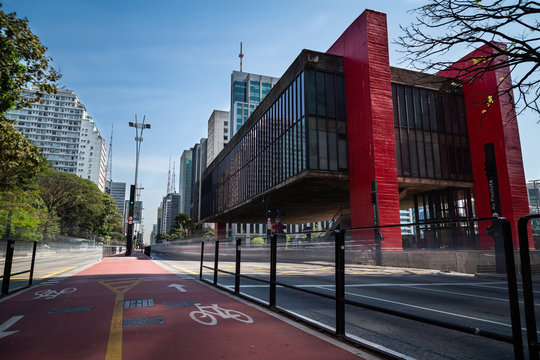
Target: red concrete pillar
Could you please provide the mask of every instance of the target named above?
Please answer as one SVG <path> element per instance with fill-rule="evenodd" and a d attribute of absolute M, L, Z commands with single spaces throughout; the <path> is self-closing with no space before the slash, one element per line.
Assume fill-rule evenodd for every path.
<path fill-rule="evenodd" d="M 494 51 L 489 46 L 485 45 L 466 56 L 446 70 L 438 74 L 443 76 L 460 78 L 463 82 L 463 86 L 473 175 L 476 209 L 478 217 L 492 217 L 490 206 L 488 182 L 485 171 L 484 144 L 494 142 L 501 206 L 501 215 L 509 219 L 512 225 L 514 248 L 518 245 L 518 231 L 517 226 L 519 218 L 529 213 L 528 201 L 522 159 L 520 140 L 516 115 L 513 105 L 513 96 L 505 95 L 500 98 L 495 96 L 499 90 L 509 86 L 511 82 L 509 67 L 504 67 L 486 73 L 472 82 L 470 76 L 460 74 L 459 69 L 475 65 L 479 67 L 484 66 L 485 62 L 478 60 Z M 534 247 L 531 235 L 529 243 L 530 247 Z M 488 108 L 490 96 L 492 101 Z"/>
<path fill-rule="evenodd" d="M 224 223 L 215 223 L 214 226 L 214 234 L 215 240 L 225 240 L 227 237 L 226 228 L 226 224 Z"/>
<path fill-rule="evenodd" d="M 367 9 L 356 19 L 327 52 L 344 57 L 348 143 L 351 222 L 352 227 L 373 226 L 373 217 L 371 201 L 371 181 L 376 179 L 378 184 L 380 225 L 400 224 L 395 142 L 387 30 L 385 14 Z M 399 228 L 383 229 L 384 239 L 382 243 L 383 250 L 402 250 L 401 232 Z"/>

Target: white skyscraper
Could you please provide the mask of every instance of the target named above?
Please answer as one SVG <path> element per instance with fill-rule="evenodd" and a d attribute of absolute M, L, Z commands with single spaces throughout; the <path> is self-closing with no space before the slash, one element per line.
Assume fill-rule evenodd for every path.
<path fill-rule="evenodd" d="M 208 121 L 208 129 L 207 152 L 207 166 L 213 161 L 228 142 L 229 126 L 229 112 L 225 111 L 218 110 L 214 110 Z"/>
<path fill-rule="evenodd" d="M 47 94 L 42 96 L 42 101 L 21 110 L 7 111 L 7 117 L 16 120 L 15 127 L 22 132 L 24 136 L 41 149 L 44 155 L 54 169 L 61 171 L 75 174 L 80 177 L 90 180 L 97 184 L 102 192 L 105 188 L 106 156 L 105 141 L 101 136 L 93 120 L 88 114 L 84 106 L 78 99 L 73 90 L 59 89 L 57 94 Z M 24 91 L 23 96 L 31 98 L 36 96 L 37 89 L 31 88 Z"/>

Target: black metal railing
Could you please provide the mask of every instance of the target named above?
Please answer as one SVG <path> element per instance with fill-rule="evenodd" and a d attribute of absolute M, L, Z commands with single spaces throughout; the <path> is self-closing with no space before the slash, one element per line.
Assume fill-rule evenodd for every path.
<path fill-rule="evenodd" d="M 525 321 L 527 330 L 527 344 L 530 360 L 539 360 L 540 343 L 539 345 L 538 341 L 534 297 L 529 246 L 529 237 L 528 224 L 531 219 L 536 219 L 540 218 L 540 214 L 530 215 L 520 218 L 518 225 L 519 242 L 520 250 L 521 269 L 523 296 L 525 317 Z"/>
<path fill-rule="evenodd" d="M 472 335 L 511 344 L 515 359 L 524 359 L 524 353 L 519 311 L 518 287 L 510 222 L 504 218 L 470 218 L 447 221 L 439 221 L 392 225 L 335 230 L 331 239 L 326 239 L 332 244 L 333 254 L 334 285 L 322 286 L 316 290 L 277 280 L 278 260 L 278 236 L 282 241 L 285 234 L 273 233 L 269 243 L 261 250 L 269 264 L 268 278 L 262 278 L 241 273 L 241 265 L 243 260 L 241 239 L 237 239 L 233 247 L 231 241 L 205 241 L 214 245 L 213 258 L 207 246 L 205 254 L 205 242 L 201 242 L 200 279 L 228 291 L 274 309 L 278 309 L 296 318 L 300 318 L 326 331 L 331 331 L 336 335 L 353 342 L 358 342 L 354 336 L 349 336 L 346 331 L 346 306 L 350 306 L 410 320 Z M 506 271 L 506 279 L 508 302 L 508 311 L 511 323 L 511 334 L 505 333 L 436 318 L 390 308 L 369 302 L 356 301 L 346 297 L 346 234 L 366 230 L 373 236 L 375 229 L 383 232 L 387 229 L 395 228 L 446 225 L 465 222 L 491 221 L 490 234 L 495 241 L 500 240 L 503 246 L 495 247 L 495 251 L 502 252 L 503 267 Z M 277 286 L 335 302 L 335 328 L 307 318 L 287 309 L 279 307 L 276 298 Z M 268 286 L 268 301 L 240 292 L 240 283 L 242 279 L 254 281 Z M 234 270 L 220 268 L 220 255 L 234 261 Z M 234 286 L 225 286 L 219 283 L 219 273 L 234 278 Z M 367 343 L 359 343 L 365 347 L 390 357 L 397 358 L 392 352 L 386 352 L 378 347 L 372 347 Z M 205 270 L 210 270 L 210 278 L 205 277 Z M 501 261 L 501 256 L 491 256 L 491 258 Z M 376 256 L 375 252 L 370 252 L 371 256 Z M 289 259 L 279 259 L 283 261 L 293 261 Z M 212 266 L 206 263 L 213 261 Z M 498 263 L 497 268 L 502 266 Z"/>
<path fill-rule="evenodd" d="M 31 260 L 29 269 L 28 269 L 14 273 L 12 273 L 13 260 L 15 248 L 16 241 L 8 238 L 6 246 L 4 269 L 3 274 L 0 278 L 2 281 L 1 294 L 2 296 L 31 286 L 33 281 L 33 276 L 35 264 L 37 242 L 33 241 Z M 21 275 L 29 273 L 28 281 L 27 285 L 13 290 L 10 289 L 11 282 L 11 278 L 15 276 Z"/>

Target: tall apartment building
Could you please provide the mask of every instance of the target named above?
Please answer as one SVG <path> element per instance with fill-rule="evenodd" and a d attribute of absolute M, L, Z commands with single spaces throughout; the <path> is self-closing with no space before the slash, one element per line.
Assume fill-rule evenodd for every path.
<path fill-rule="evenodd" d="M 231 75 L 231 102 L 230 115 L 229 140 L 233 137 L 240 127 L 244 124 L 255 109 L 266 96 L 270 90 L 277 82 L 280 78 L 276 78 L 262 75 L 233 71 Z"/>
<path fill-rule="evenodd" d="M 208 121 L 207 155 L 207 166 L 216 158 L 219 153 L 225 146 L 228 142 L 229 128 L 229 112 L 225 111 L 218 110 L 214 110 L 211 115 Z"/>
<path fill-rule="evenodd" d="M 74 174 L 82 178 L 88 179 L 97 184 L 101 191 L 105 191 L 106 159 L 106 151 L 105 142 L 98 130 L 94 121 L 88 114 L 85 107 L 79 100 L 72 90 L 59 89 L 57 94 L 46 94 L 42 96 L 42 101 L 20 110 L 7 111 L 7 117 L 16 120 L 15 127 L 34 144 L 39 147 L 53 168 L 57 170 Z M 23 96 L 27 98 L 35 98 L 37 91 L 36 87 L 23 91 Z"/>

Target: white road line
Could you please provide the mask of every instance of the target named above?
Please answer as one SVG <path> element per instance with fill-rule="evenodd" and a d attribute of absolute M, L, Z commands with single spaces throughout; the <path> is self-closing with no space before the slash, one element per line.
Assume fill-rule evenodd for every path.
<path fill-rule="evenodd" d="M 363 295 L 353 293 L 349 292 L 345 292 L 345 294 L 382 302 L 385 302 L 393 304 L 422 310 L 432 312 L 453 316 L 483 322 L 502 326 L 507 327 L 511 327 L 511 325 L 509 324 L 499 322 L 470 316 L 440 310 L 429 308 L 419 306 L 400 302 L 396 301 Z M 324 285 L 319 287 L 324 288 Z M 524 327 L 522 330 L 526 330 Z"/>
<path fill-rule="evenodd" d="M 420 289 L 424 291 L 438 292 L 443 293 L 461 296 L 465 297 L 469 297 L 483 299 L 498 301 L 504 302 L 508 302 L 509 300 L 507 299 L 490 297 L 486 296 L 477 295 L 462 293 L 450 291 L 434 289 L 424 288 L 426 287 L 412 286 L 403 286 L 405 287 L 413 289 Z"/>

